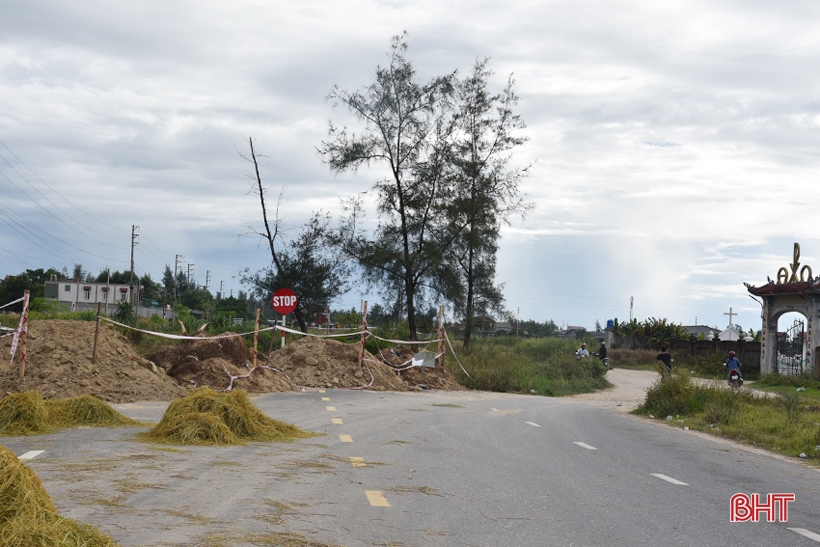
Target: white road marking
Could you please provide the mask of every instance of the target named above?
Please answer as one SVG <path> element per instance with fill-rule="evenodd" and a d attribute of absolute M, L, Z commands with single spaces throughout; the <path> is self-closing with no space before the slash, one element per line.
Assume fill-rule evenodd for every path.
<path fill-rule="evenodd" d="M 820 543 L 820 534 L 815 533 L 805 529 L 799 528 L 788 528 L 789 530 Z"/>
<path fill-rule="evenodd" d="M 542 427 L 538 424 L 533 422 L 527 421 L 526 424 L 529 425 L 536 427 Z"/>
<path fill-rule="evenodd" d="M 492 411 L 498 412 L 499 410 L 495 408 L 491 408 Z"/>
<path fill-rule="evenodd" d="M 575 444 L 583 448 L 590 450 L 597 450 L 597 448 L 582 442 L 575 442 L 572 444 Z"/>
<path fill-rule="evenodd" d="M 665 475 L 661 474 L 652 473 L 652 475 L 656 477 L 676 485 L 683 485 L 688 486 L 688 484 L 684 482 L 678 480 Z"/>
<path fill-rule="evenodd" d="M 18 457 L 19 460 L 28 460 L 32 459 L 36 457 L 44 452 L 44 450 L 32 450 L 34 451 L 29 451 L 25 453 Z"/>

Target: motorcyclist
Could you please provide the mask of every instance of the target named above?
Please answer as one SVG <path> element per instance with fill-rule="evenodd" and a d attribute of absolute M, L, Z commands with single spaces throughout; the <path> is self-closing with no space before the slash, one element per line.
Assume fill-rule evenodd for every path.
<path fill-rule="evenodd" d="M 593 355 L 597 357 L 602 361 L 604 361 L 607 357 L 607 349 L 605 343 L 605 341 L 601 341 L 601 343 L 597 353 Z"/>
<path fill-rule="evenodd" d="M 575 355 L 577 359 L 583 358 L 589 356 L 589 352 L 586 348 L 586 344 L 582 343 L 581 347 L 577 350 Z"/>
<path fill-rule="evenodd" d="M 727 381 L 729 376 L 733 370 L 737 370 L 738 374 L 742 381 L 742 375 L 740 371 L 741 363 L 736 357 L 735 351 L 730 351 L 729 356 L 723 366 L 727 369 Z"/>

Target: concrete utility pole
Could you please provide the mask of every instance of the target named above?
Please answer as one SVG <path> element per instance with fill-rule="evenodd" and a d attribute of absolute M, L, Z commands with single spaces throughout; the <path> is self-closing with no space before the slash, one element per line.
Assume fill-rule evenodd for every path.
<path fill-rule="evenodd" d="M 208 270 L 206 270 L 206 277 L 204 289 L 207 291 L 209 286 L 210 280 L 210 271 Z"/>
<path fill-rule="evenodd" d="M 194 269 L 195 265 L 190 263 L 188 265 L 188 271 L 187 278 L 189 287 L 193 285 L 193 279 L 192 270 Z"/>
<path fill-rule="evenodd" d="M 177 302 L 177 276 L 179 269 L 179 262 L 182 255 L 177 254 L 175 257 L 175 265 L 173 279 L 174 277 L 174 306 Z"/>
<path fill-rule="evenodd" d="M 630 299 L 630 322 L 632 322 L 633 318 L 633 310 L 634 300 L 634 296 L 631 296 Z"/>
<path fill-rule="evenodd" d="M 220 286 L 219 297 L 220 299 L 224 298 L 224 281 L 220 281 Z"/>
<path fill-rule="evenodd" d="M 138 239 L 139 235 L 138 230 L 139 230 L 139 226 L 132 225 L 131 244 L 131 258 L 130 277 L 130 281 L 129 285 L 131 301 L 132 305 L 137 305 L 136 298 L 134 292 L 134 249 L 138 243 Z"/>

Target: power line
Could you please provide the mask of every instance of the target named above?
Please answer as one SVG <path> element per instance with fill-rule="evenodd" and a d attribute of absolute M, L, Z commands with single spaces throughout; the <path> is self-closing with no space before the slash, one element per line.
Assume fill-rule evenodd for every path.
<path fill-rule="evenodd" d="M 82 209 L 66 198 L 44 180 L 35 172 L 21 159 L 0 139 L 0 144 L 8 150 L 12 155 L 16 159 L 30 171 L 34 176 L 65 201 L 71 205 L 76 209 L 94 220 L 110 228 L 122 231 L 127 231 L 111 225 L 99 219 Z M 119 241 L 125 241 L 127 240 L 114 238 L 110 236 L 106 236 Z"/>

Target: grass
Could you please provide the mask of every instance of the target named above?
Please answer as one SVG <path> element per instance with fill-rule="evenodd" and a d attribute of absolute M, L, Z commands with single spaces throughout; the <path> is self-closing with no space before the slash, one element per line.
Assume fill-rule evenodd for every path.
<path fill-rule="evenodd" d="M 61 516 L 56 511 L 47 492 L 36 474 L 24 464 L 7 448 L 0 446 L 0 547 L 117 547 L 116 543 L 95 528 Z"/>
<path fill-rule="evenodd" d="M 153 443 L 177 445 L 210 445 L 219 446 L 244 444 L 253 441 L 287 441 L 315 436 L 321 434 L 304 431 L 292 425 L 269 418 L 254 405 L 245 390 L 237 390 L 224 393 L 218 393 L 206 387 L 201 387 L 186 397 L 174 400 L 169 406 L 158 424 L 149 431 L 141 435 L 142 440 Z"/>
<path fill-rule="evenodd" d="M 600 361 L 592 357 L 579 360 L 575 359 L 575 352 L 581 341 L 551 338 L 525 339 L 510 337 L 471 341 L 470 353 L 466 356 L 460 344 L 454 344 L 459 359 L 469 374 L 469 378 L 452 359 L 447 359 L 447 365 L 461 384 L 469 388 L 490 391 L 516 393 L 531 393 L 550 396 L 561 396 L 594 391 L 611 386 L 604 376 L 606 370 Z"/>
<path fill-rule="evenodd" d="M 38 391 L 29 391 L 9 395 L 0 400 L 0 436 L 24 436 L 50 433 L 66 427 L 95 426 L 133 426 L 142 424 L 121 414 L 105 403 L 94 397 L 87 395 L 71 398 L 44 401 Z"/>
<path fill-rule="evenodd" d="M 747 390 L 724 387 L 716 388 L 700 386 L 691 382 L 685 371 L 664 382 L 656 382 L 648 392 L 644 403 L 635 413 L 663 420 L 672 415 L 672 424 L 724 436 L 738 441 L 768 449 L 789 456 L 799 456 L 802 452 L 811 462 L 820 463 L 820 407 L 807 404 L 807 400 L 796 392 L 790 392 L 784 397 L 760 397 Z"/>

